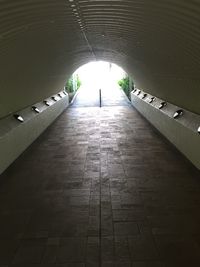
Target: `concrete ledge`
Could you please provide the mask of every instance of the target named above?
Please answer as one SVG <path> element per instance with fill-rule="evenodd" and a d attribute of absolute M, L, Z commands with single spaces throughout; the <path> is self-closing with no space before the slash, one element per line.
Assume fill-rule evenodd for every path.
<path fill-rule="evenodd" d="M 4 119 L 0 120 L 0 174 L 16 159 L 17 159 L 22 152 L 52 123 L 69 105 L 68 95 L 61 93 L 58 95 L 54 96 L 51 98 L 46 99 L 51 106 L 47 106 L 44 102 L 37 103 L 33 105 L 38 108 L 40 112 L 39 114 L 32 110 L 32 107 L 28 107 L 16 113 L 23 117 L 24 121 L 22 124 L 13 117 L 14 114 L 10 115 Z"/>
<path fill-rule="evenodd" d="M 200 115 L 191 112 L 183 109 L 172 104 L 168 102 L 162 109 L 158 109 L 160 105 L 164 100 L 155 97 L 146 93 L 136 88 L 131 94 L 131 100 L 132 104 L 152 125 L 156 128 L 183 154 L 200 170 L 200 134 L 198 133 L 198 129 L 200 125 Z M 176 111 L 181 109 L 184 114 L 176 119 L 173 117 Z M 150 100 L 154 97 L 153 101 Z"/>

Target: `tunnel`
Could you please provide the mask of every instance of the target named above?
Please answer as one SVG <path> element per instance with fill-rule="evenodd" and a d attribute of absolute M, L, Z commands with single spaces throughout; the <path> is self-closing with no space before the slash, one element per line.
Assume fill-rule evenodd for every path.
<path fill-rule="evenodd" d="M 136 88 L 152 95 L 164 102 L 168 102 L 180 109 L 184 109 L 192 113 L 183 127 L 179 129 L 166 119 L 164 129 L 160 129 L 156 124 L 157 119 L 152 115 L 150 121 L 199 168 L 199 139 L 197 134 L 199 119 L 199 100 L 200 96 L 199 89 L 199 5 L 197 1 L 74 1 L 54 1 L 1 1 L 1 83 L 0 118 L 3 119 L 14 113 L 43 100 L 62 90 L 67 79 L 77 68 L 86 63 L 95 60 L 106 60 L 117 64 L 123 68 L 134 80 Z M 172 131 L 176 138 L 169 136 L 168 126 Z M 189 138 L 192 148 L 184 146 Z M 9 160 L 3 164 L 2 170 L 9 166 Z M 193 128 L 188 130 L 188 124 L 194 124 Z M 186 132 L 185 136 L 180 138 L 180 132 Z M 3 148 L 5 142 L 1 141 Z M 20 153 L 16 152 L 14 158 Z M 9 154 L 13 154 L 12 150 Z"/>
<path fill-rule="evenodd" d="M 187 202 L 185 214 L 183 209 L 178 210 L 180 218 L 174 217 L 174 225 L 181 221 L 181 214 L 192 219 L 199 204 L 199 179 L 200 159 L 200 39 L 200 2 L 195 0 L 42 0 L 0 0 L 0 7 L 0 170 L 2 184 L 0 190 L 3 201 L 10 203 L 6 189 L 9 185 L 12 189 L 11 177 L 15 174 L 15 164 L 29 165 L 32 156 L 28 159 L 22 155 L 28 151 L 32 151 L 31 144 L 44 139 L 42 134 L 58 124 L 61 130 L 65 128 L 56 120 L 64 115 L 69 106 L 68 94 L 63 89 L 69 77 L 81 66 L 87 63 L 100 60 L 114 63 L 123 68 L 135 83 L 131 93 L 131 104 L 136 117 L 141 119 L 166 142 L 182 163 L 178 161 L 176 171 L 171 158 L 171 165 L 167 163 L 162 167 L 170 169 L 169 180 L 179 174 L 183 181 L 180 186 L 184 191 L 187 186 L 187 196 L 178 191 L 179 200 L 183 202 L 191 201 L 191 208 Z M 142 223 L 130 226 L 129 215 L 124 207 L 120 214 L 112 212 L 121 218 L 116 227 L 119 237 L 116 241 L 120 256 L 127 243 L 135 253 L 132 257 L 134 266 L 199 266 L 199 234 L 198 229 L 199 217 L 189 221 L 184 221 L 185 229 L 190 229 L 186 237 L 177 230 L 169 233 L 162 228 L 156 227 L 149 234 L 146 220 L 141 219 Z M 101 245 L 105 245 L 104 253 L 109 259 L 104 261 L 97 259 L 93 265 L 84 265 L 83 261 L 68 261 L 71 266 L 132 266 L 125 256 L 115 261 L 106 254 L 112 242 L 112 234 L 101 239 Z M 163 236 L 158 241 L 160 247 L 165 246 L 173 256 L 173 248 L 183 256 L 186 249 L 190 252 L 185 261 L 169 261 L 155 256 L 151 234 Z M 156 213 L 159 218 L 157 222 L 161 226 L 169 208 L 172 217 L 177 207 L 174 201 L 173 189 L 171 193 L 172 200 L 167 199 L 168 205 L 164 211 L 159 209 L 156 203 L 152 210 L 152 215 L 148 219 L 153 225 Z M 140 193 L 147 201 L 154 202 L 159 199 L 152 186 L 148 190 L 140 185 Z M 74 116 L 74 111 L 68 111 L 73 118 L 65 132 L 75 131 L 81 128 Z M 11 261 L 11 256 L 5 256 L 6 261 L 0 252 L 0 263 L 10 267 L 22 262 L 17 260 Z M 24 237 L 22 253 L 38 253 L 29 249 L 29 240 L 34 238 L 30 235 Z M 72 240 L 72 246 L 79 253 L 85 241 L 83 237 L 79 241 L 68 239 L 68 248 Z M 130 125 L 124 123 L 124 127 L 132 127 L 131 122 L 139 128 L 138 132 L 145 137 L 145 130 L 137 120 L 133 122 L 129 113 Z M 12 242 L 6 237 L 6 251 L 16 251 L 18 244 L 16 239 Z M 127 233 L 121 223 L 125 220 L 131 229 L 129 241 L 122 238 Z M 25 181 L 24 173 L 16 174 L 13 184 L 18 188 L 18 181 Z M 119 126 L 126 120 L 126 113 L 122 110 L 118 113 L 120 120 L 116 119 Z M 157 142 L 155 149 L 168 160 L 168 146 L 160 152 Z M 41 230 L 37 235 L 37 240 L 47 238 L 47 230 Z M 53 236 L 48 238 L 49 246 L 57 246 L 57 238 Z M 92 236 L 89 243 L 92 253 L 97 240 Z M 67 141 L 67 137 L 61 135 L 58 139 L 52 137 L 54 149 L 60 137 Z M 136 196 L 136 218 L 141 216 Z M 147 133 L 146 152 L 152 146 Z M 86 114 L 82 111 L 77 113 L 86 121 Z M 12 214 L 18 215 L 25 212 L 27 207 Z M 1 216 L 10 216 L 3 210 L 0 205 Z M 138 228 L 142 233 L 142 238 L 135 234 Z M 109 112 L 105 109 L 104 120 L 109 116 Z M 52 128 L 57 137 L 59 129 Z M 143 145 L 137 138 L 135 145 Z M 130 185 L 134 192 L 134 180 Z M 113 181 L 123 186 L 122 181 Z M 37 153 L 33 150 L 33 154 L 37 159 Z M 68 249 L 65 253 L 75 253 Z M 166 244 L 173 244 L 171 249 Z M 39 259 L 34 266 L 39 266 Z M 142 156 L 138 165 L 142 163 Z M 5 238 L 0 232 L 0 237 Z M 147 169 L 145 176 L 149 174 Z M 45 196 L 49 202 L 49 196 Z M 141 151 L 137 150 L 139 156 Z"/>

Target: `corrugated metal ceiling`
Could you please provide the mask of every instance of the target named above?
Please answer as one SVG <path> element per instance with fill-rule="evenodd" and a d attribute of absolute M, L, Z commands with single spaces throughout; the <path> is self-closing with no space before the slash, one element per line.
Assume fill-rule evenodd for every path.
<path fill-rule="evenodd" d="M 132 75 L 138 87 L 157 96 L 195 112 L 200 113 L 199 101 L 200 97 L 200 75 L 199 70 L 200 48 L 200 2 L 195 0 L 122 0 L 100 0 L 16 0 L 0 0 L 0 55 L 1 69 L 0 90 L 1 94 L 0 107 L 0 117 L 44 98 L 60 90 L 63 86 L 68 76 L 79 66 L 92 60 L 105 60 L 117 63 Z"/>

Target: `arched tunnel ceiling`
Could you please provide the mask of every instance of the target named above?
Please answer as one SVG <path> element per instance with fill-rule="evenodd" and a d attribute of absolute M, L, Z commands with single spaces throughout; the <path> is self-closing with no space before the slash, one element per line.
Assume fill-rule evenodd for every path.
<path fill-rule="evenodd" d="M 10 113 L 32 104 L 60 91 L 69 75 L 80 66 L 92 60 L 104 60 L 113 62 L 124 68 L 134 79 L 136 86 L 150 93 L 194 112 L 200 113 L 200 22 L 200 1 L 196 0 L 83 0 L 0 0 L 0 64 L 1 69 L 0 90 L 0 118 Z"/>

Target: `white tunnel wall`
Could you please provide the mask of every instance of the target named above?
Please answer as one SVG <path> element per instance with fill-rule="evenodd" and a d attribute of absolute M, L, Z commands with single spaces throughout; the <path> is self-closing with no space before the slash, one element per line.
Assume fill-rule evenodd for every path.
<path fill-rule="evenodd" d="M 63 88 L 71 74 L 80 66 L 90 61 L 99 60 L 106 60 L 117 64 L 126 70 L 133 78 L 136 86 L 145 90 L 178 106 L 183 107 L 193 112 L 200 114 L 200 107 L 199 103 L 200 95 L 200 77 L 199 73 L 200 65 L 200 1 L 167 0 L 163 1 L 157 0 L 152 1 L 148 0 L 139 1 L 135 0 L 35 0 L 28 1 L 21 0 L 5 0 L 0 2 L 0 119 L 11 113 L 24 108 L 49 96 L 57 93 L 57 88 Z"/>
<path fill-rule="evenodd" d="M 199 169 L 200 169 L 200 135 L 198 132 L 198 128 L 200 125 L 200 116 L 187 110 L 183 110 L 183 114 L 180 118 L 174 119 L 173 114 L 181 108 L 169 103 L 160 111 L 159 106 L 163 100 L 156 98 L 151 104 L 149 101 L 153 95 L 148 95 L 142 99 L 143 93 L 141 92 L 138 96 L 139 90 L 135 90 L 137 91 L 131 93 L 131 100 L 132 104 L 152 125 L 174 145 L 181 153 Z"/>
<path fill-rule="evenodd" d="M 68 99 L 68 95 L 64 95 L 62 99 L 60 99 L 56 102 L 51 99 L 47 99 L 51 106 L 47 106 L 43 103 L 39 103 L 35 105 L 42 111 L 40 113 L 36 113 L 29 107 L 25 109 L 18 112 L 24 119 L 23 124 L 18 121 L 11 115 L 1 120 L 0 121 L 0 174 L 15 160 L 19 157 L 22 152 L 52 123 L 67 107 L 69 103 Z"/>

